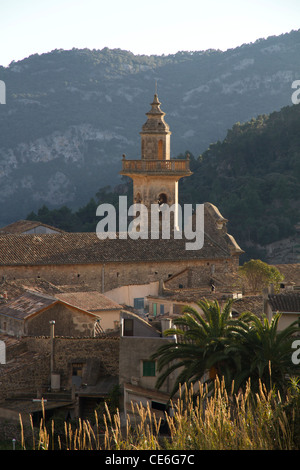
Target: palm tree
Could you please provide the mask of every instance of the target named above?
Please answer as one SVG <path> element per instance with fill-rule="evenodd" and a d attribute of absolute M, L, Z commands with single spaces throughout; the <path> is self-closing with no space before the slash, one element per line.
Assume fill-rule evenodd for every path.
<path fill-rule="evenodd" d="M 291 377 L 299 374 L 299 367 L 292 363 L 292 343 L 295 338 L 295 334 L 299 334 L 300 330 L 297 320 L 283 330 L 278 330 L 278 325 L 281 314 L 278 313 L 272 317 L 270 322 L 265 315 L 261 319 L 253 314 L 243 314 L 236 330 L 237 333 L 233 341 L 228 346 L 225 353 L 229 358 L 233 355 L 239 359 L 235 362 L 238 366 L 234 374 L 234 379 L 236 387 L 244 387 L 250 376 L 252 390 L 258 390 L 260 380 L 270 390 L 274 386 L 281 391 L 285 391 L 287 384 L 287 376 Z M 246 319 L 245 323 L 242 319 Z"/>
<path fill-rule="evenodd" d="M 230 359 L 225 353 L 225 348 L 229 341 L 230 337 L 236 333 L 237 320 L 231 319 L 231 313 L 232 299 L 227 301 L 222 309 L 217 301 L 198 300 L 197 304 L 201 309 L 204 314 L 200 314 L 197 310 L 190 306 L 184 307 L 183 315 L 173 321 L 175 328 L 170 329 L 165 332 L 165 336 L 177 336 L 177 343 L 169 343 L 160 347 L 157 352 L 152 355 L 151 360 L 157 360 L 158 371 L 162 372 L 157 381 L 156 385 L 159 389 L 170 374 L 175 371 L 178 371 L 178 375 L 171 393 L 171 397 L 178 390 L 179 384 L 195 382 L 203 378 L 204 374 L 209 370 L 209 380 L 215 379 L 216 374 L 231 377 L 231 370 L 234 364 L 235 358 Z"/>
<path fill-rule="evenodd" d="M 231 312 L 232 300 L 228 300 L 222 309 L 217 301 L 200 300 L 196 304 L 201 308 L 203 315 L 189 305 L 185 307 L 182 316 L 174 320 L 174 327 L 165 332 L 165 336 L 176 336 L 178 340 L 162 346 L 152 355 L 151 360 L 157 360 L 158 371 L 161 373 L 157 380 L 156 387 L 160 388 L 170 374 L 176 371 L 177 375 L 171 394 L 171 398 L 175 394 L 181 384 L 201 381 L 209 370 L 207 381 L 212 383 L 216 376 L 223 377 L 227 388 L 231 389 L 234 384 L 234 391 L 245 387 L 250 377 L 252 391 L 258 390 L 260 381 L 270 389 L 274 386 L 280 390 L 284 390 L 287 383 L 287 376 L 299 375 L 299 366 L 292 364 L 292 342 L 300 331 L 297 321 L 283 330 L 278 331 L 278 324 L 281 314 L 276 314 L 270 322 L 264 315 L 261 319 L 252 313 L 243 313 L 239 319 L 231 319 Z"/>

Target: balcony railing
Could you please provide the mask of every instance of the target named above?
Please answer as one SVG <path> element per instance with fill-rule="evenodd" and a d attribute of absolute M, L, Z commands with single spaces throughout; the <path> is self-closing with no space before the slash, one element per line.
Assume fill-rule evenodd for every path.
<path fill-rule="evenodd" d="M 165 160 L 126 160 L 123 156 L 122 165 L 122 172 L 151 172 L 182 173 L 187 174 L 191 173 L 189 166 L 189 159 L 183 160 L 179 159 Z"/>

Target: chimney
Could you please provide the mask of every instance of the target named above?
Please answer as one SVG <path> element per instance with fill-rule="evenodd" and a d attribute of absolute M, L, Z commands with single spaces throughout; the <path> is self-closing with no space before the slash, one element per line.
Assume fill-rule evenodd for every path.
<path fill-rule="evenodd" d="M 163 334 L 165 330 L 172 328 L 172 320 L 168 318 L 164 318 L 162 319 L 161 320 L 161 328 L 162 334 Z"/>
<path fill-rule="evenodd" d="M 51 350 L 50 365 L 50 369 L 51 375 L 53 374 L 54 366 L 54 329 L 55 321 L 51 321 L 49 322 L 50 326 L 50 332 Z"/>

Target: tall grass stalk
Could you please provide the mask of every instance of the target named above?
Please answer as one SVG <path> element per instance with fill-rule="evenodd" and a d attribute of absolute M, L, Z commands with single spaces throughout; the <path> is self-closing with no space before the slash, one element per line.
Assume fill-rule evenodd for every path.
<path fill-rule="evenodd" d="M 48 450 L 50 441 L 53 449 L 55 444 L 59 449 L 76 450 L 164 450 L 270 450 L 279 449 L 286 450 L 295 449 L 293 435 L 294 426 L 293 419 L 287 417 L 281 395 L 272 391 L 268 392 L 264 384 L 260 383 L 259 393 L 254 394 L 251 390 L 251 385 L 249 380 L 245 391 L 235 394 L 227 392 L 224 381 L 216 377 L 213 394 L 201 383 L 195 384 L 188 389 L 185 385 L 180 388 L 178 398 L 170 403 L 170 412 L 165 414 L 165 418 L 169 431 L 167 435 L 160 432 L 161 422 L 150 409 L 149 404 L 145 407 L 141 404 L 131 404 L 131 411 L 123 424 L 119 411 L 112 416 L 107 405 L 105 406 L 104 423 L 104 431 L 101 435 L 97 414 L 95 411 L 95 423 L 93 427 L 88 420 L 79 420 L 74 430 L 70 423 L 64 423 L 64 433 L 56 437 L 56 441 L 54 445 L 54 420 L 51 424 L 51 434 L 47 432 L 44 411 L 39 430 L 39 439 L 35 440 L 33 431 L 33 448 Z M 22 423 L 21 421 L 21 447 L 26 449 Z"/>

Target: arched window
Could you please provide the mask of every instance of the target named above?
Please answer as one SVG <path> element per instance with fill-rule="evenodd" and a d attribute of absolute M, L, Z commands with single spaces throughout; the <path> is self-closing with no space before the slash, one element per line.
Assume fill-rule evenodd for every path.
<path fill-rule="evenodd" d="M 164 141 L 160 140 L 158 142 L 158 159 L 161 160 L 163 159 L 163 142 Z"/>
<path fill-rule="evenodd" d="M 167 202 L 167 195 L 165 193 L 161 193 L 160 195 L 159 193 L 158 199 L 158 203 L 159 205 L 166 204 Z"/>

